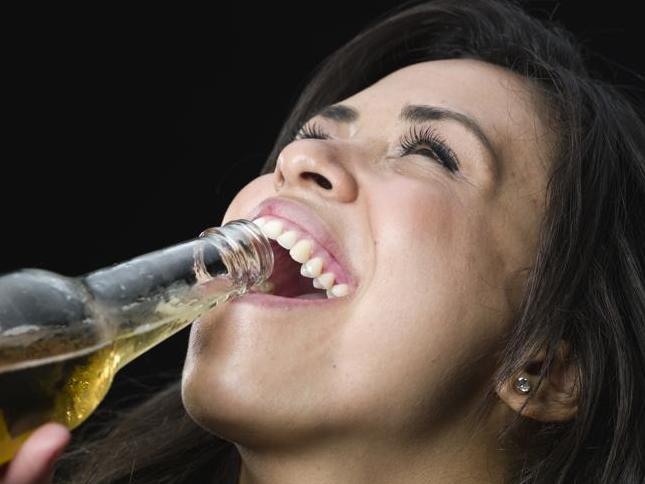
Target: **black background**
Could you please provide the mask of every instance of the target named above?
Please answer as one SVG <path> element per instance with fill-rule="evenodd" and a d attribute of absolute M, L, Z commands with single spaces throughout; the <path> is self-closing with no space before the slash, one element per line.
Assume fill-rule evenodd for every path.
<path fill-rule="evenodd" d="M 77 275 L 196 236 L 205 227 L 218 225 L 230 200 L 241 187 L 257 175 L 294 100 L 314 67 L 368 23 L 397 2 L 328 2 L 220 6 L 215 12 L 164 11 L 90 11 L 79 9 L 20 12 L 5 17 L 11 25 L 7 54 L 3 61 L 3 104 L 4 132 L 0 200 L 2 208 L 0 273 L 24 267 L 44 268 L 67 275 Z M 530 8 L 534 15 L 558 19 L 598 54 L 590 60 L 592 66 L 615 83 L 643 90 L 642 34 L 636 2 L 586 2 L 534 2 Z M 127 396 L 159 386 L 163 375 L 180 375 L 189 330 L 185 330 L 127 366 L 119 375 L 103 407 L 114 407 Z"/>

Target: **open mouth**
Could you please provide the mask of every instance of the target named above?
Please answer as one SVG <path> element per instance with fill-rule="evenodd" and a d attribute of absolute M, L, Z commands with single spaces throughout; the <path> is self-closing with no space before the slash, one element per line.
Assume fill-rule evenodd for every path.
<path fill-rule="evenodd" d="M 311 236 L 299 226 L 289 221 L 272 216 L 265 216 L 252 220 L 270 241 L 274 256 L 274 269 L 264 287 L 256 288 L 258 292 L 287 298 L 306 299 L 326 299 L 347 296 L 350 291 L 350 286 L 344 280 L 344 271 L 331 254 Z"/>
<path fill-rule="evenodd" d="M 274 239 L 270 241 L 274 254 L 274 270 L 262 292 L 273 295 L 282 297 L 304 299 L 327 299 L 327 290 L 323 288 L 319 289 L 313 286 L 310 278 L 306 277 L 301 274 L 301 264 L 291 258 L 288 251 L 279 245 Z"/>

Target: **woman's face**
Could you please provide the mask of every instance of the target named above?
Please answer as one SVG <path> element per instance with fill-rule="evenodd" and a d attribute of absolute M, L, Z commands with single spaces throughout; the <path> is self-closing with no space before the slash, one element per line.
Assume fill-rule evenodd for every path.
<path fill-rule="evenodd" d="M 465 417 L 482 396 L 495 369 L 495 357 L 523 293 L 526 272 L 534 258 L 539 227 L 544 211 L 546 182 L 551 136 L 524 80 L 505 69 L 476 60 L 443 60 L 415 64 L 397 71 L 339 103 L 355 110 L 359 117 L 347 123 L 319 115 L 312 119 L 328 139 L 297 139 L 282 150 L 274 172 L 252 180 L 232 201 L 222 221 L 248 217 L 259 203 L 272 196 L 295 201 L 308 206 L 328 229 L 353 268 L 357 286 L 350 295 L 311 307 L 264 307 L 241 300 L 218 307 L 193 325 L 183 378 L 183 399 L 190 416 L 217 435 L 244 445 L 296 445 L 347 438 L 405 442 L 447 431 L 468 433 Z M 447 150 L 423 143 L 402 154 L 399 141 L 413 130 L 421 134 L 430 125 L 459 162 L 456 173 L 445 167 Z M 461 113 L 476 123 L 489 144 L 460 121 L 452 118 L 426 120 L 430 111 L 409 106 L 428 106 Z"/>

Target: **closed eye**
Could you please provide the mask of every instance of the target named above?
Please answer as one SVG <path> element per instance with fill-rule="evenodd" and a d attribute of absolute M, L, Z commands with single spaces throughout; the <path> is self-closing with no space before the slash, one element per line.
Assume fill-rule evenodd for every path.
<path fill-rule="evenodd" d="M 321 129 L 317 123 L 311 122 L 312 123 L 307 123 L 299 129 L 293 139 L 295 140 L 302 139 L 328 139 L 331 137 Z"/>
<path fill-rule="evenodd" d="M 420 155 L 437 161 L 448 170 L 453 173 L 459 170 L 459 163 L 454 151 L 450 148 L 445 140 L 429 125 L 421 126 L 414 125 L 399 139 L 399 146 L 400 156 L 416 155 Z M 309 122 L 302 126 L 292 138 L 292 140 L 309 139 L 318 139 L 323 140 L 332 138 L 315 122 Z"/>

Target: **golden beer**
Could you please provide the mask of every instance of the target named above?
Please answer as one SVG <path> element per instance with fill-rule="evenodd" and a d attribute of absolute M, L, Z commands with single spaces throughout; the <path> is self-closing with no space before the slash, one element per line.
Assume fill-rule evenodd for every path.
<path fill-rule="evenodd" d="M 82 423 L 96 408 L 106 395 L 117 371 L 130 361 L 189 324 L 206 309 L 203 301 L 190 306 L 178 307 L 167 306 L 168 311 L 176 313 L 153 323 L 141 325 L 128 334 L 122 334 L 113 341 L 106 343 L 94 343 L 92 333 L 72 335 L 40 335 L 40 341 L 31 341 L 27 347 L 30 352 L 46 354 L 58 353 L 58 355 L 30 361 L 26 364 L 11 364 L 12 352 L 7 349 L 3 352 L 4 361 L 0 359 L 0 463 L 9 460 L 35 427 L 50 421 L 56 421 L 72 429 Z M 24 360 L 24 342 L 29 332 L 17 338 L 13 357 L 17 360 Z M 219 300 L 213 299 L 208 304 L 209 308 L 216 306 Z"/>

